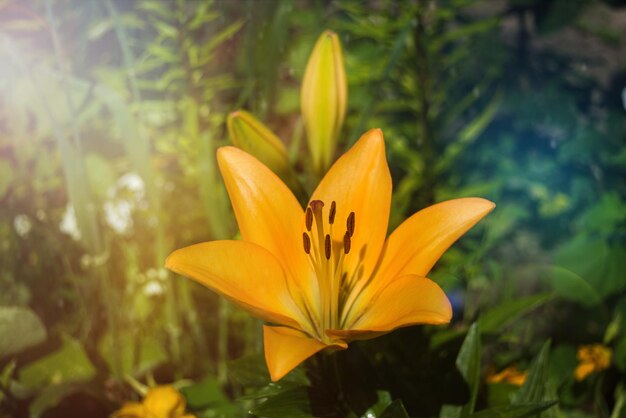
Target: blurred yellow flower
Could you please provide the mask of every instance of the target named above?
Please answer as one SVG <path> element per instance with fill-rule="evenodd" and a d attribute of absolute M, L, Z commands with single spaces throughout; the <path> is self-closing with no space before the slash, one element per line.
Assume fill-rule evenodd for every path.
<path fill-rule="evenodd" d="M 242 241 L 215 241 L 193 245 L 176 251 L 168 257 L 165 267 L 194 279 L 231 300 L 267 323 L 264 327 L 265 358 L 273 381 L 278 380 L 307 358 L 324 349 L 345 349 L 350 340 L 372 338 L 398 328 L 418 324 L 441 324 L 450 322 L 452 314 L 450 303 L 441 288 L 425 276 L 450 245 L 494 208 L 494 203 L 480 198 L 463 198 L 437 204 L 418 212 L 404 222 L 386 239 L 391 201 L 392 182 L 386 159 L 382 132 L 376 129 L 365 133 L 355 145 L 335 162 L 316 189 L 304 211 L 290 190 L 273 172 L 252 156 L 235 147 L 224 147 L 218 150 L 218 162 L 240 229 Z"/>
<path fill-rule="evenodd" d="M 520 371 L 515 364 L 506 368 L 498 373 L 491 374 L 487 376 L 487 383 L 506 383 L 518 386 L 522 386 L 526 380 L 528 375 L 528 371 Z"/>
<path fill-rule="evenodd" d="M 301 89 L 301 110 L 312 160 L 313 169 L 319 175 L 324 173 L 332 163 L 337 142 L 345 116 L 347 104 L 347 85 L 341 45 L 336 33 L 326 30 L 319 38 L 315 45 L 307 63 Z"/>
<path fill-rule="evenodd" d="M 135 402 L 125 403 L 122 408 L 112 414 L 110 418 L 195 418 L 195 416 L 190 414 L 185 414 L 186 403 L 184 398 L 174 387 L 167 385 L 154 387 L 150 389 L 141 403 Z"/>
<path fill-rule="evenodd" d="M 612 350 L 609 348 L 601 344 L 588 345 L 580 346 L 577 353 L 577 357 L 579 361 L 579 364 L 575 370 L 574 374 L 577 381 L 581 381 L 587 378 L 590 374 L 607 369 L 610 366 L 612 357 Z"/>

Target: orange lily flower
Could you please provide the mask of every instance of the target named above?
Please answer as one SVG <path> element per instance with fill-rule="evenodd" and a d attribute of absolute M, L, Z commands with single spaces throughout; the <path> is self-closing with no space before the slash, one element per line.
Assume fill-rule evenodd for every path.
<path fill-rule="evenodd" d="M 377 129 L 366 132 L 355 145 L 335 162 L 314 192 L 307 208 L 303 209 L 287 186 L 270 170 L 252 156 L 234 147 L 219 148 L 217 157 L 243 240 L 206 242 L 177 250 L 168 257 L 165 267 L 192 278 L 229 299 L 264 321 L 265 359 L 273 381 L 278 380 L 309 357 L 324 349 L 345 349 L 351 340 L 372 338 L 402 327 L 418 324 L 445 324 L 452 319 L 451 305 L 441 288 L 425 276 L 448 247 L 491 210 L 495 204 L 480 198 L 463 198 L 440 203 L 419 211 L 403 223 L 386 240 L 392 188 L 382 132 Z"/>
<path fill-rule="evenodd" d="M 577 352 L 577 359 L 579 360 L 579 364 L 576 368 L 574 374 L 576 381 L 582 381 L 592 374 L 606 369 L 610 367 L 612 356 L 612 349 L 601 344 L 581 345 Z"/>
<path fill-rule="evenodd" d="M 528 371 L 520 371 L 515 364 L 506 368 L 498 373 L 492 373 L 487 376 L 487 383 L 506 383 L 517 386 L 522 386 L 527 379 L 528 375 Z"/>
<path fill-rule="evenodd" d="M 195 418 L 195 416 L 190 414 L 185 414 L 186 403 L 185 398 L 173 387 L 169 385 L 164 385 L 155 387 L 150 389 L 141 403 L 137 402 L 129 402 L 125 404 L 118 410 L 111 415 L 111 418 Z"/>

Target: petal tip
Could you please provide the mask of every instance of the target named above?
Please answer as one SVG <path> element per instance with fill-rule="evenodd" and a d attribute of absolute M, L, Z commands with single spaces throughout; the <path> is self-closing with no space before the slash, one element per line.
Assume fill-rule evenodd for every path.
<path fill-rule="evenodd" d="M 496 207 L 495 203 L 489 200 L 482 198 L 477 197 L 475 198 L 470 198 L 478 204 L 482 206 L 483 208 L 484 213 L 486 214 L 490 212 Z"/>
<path fill-rule="evenodd" d="M 223 146 L 218 148 L 216 153 L 217 155 L 218 160 L 220 159 L 227 158 L 229 154 L 240 151 L 239 149 L 233 146 L 229 145 L 227 146 Z"/>
<path fill-rule="evenodd" d="M 379 128 L 373 128 L 363 133 L 353 148 L 365 150 L 369 150 L 373 155 L 378 155 L 386 161 L 385 152 L 385 145 L 383 131 Z"/>
<path fill-rule="evenodd" d="M 460 208 L 464 208 L 473 213 L 479 214 L 481 219 L 490 212 L 496 207 L 495 203 L 487 199 L 480 197 L 462 197 L 455 199 L 445 201 L 433 206 L 436 206 L 440 204 L 445 205 L 456 202 L 460 204 Z"/>
<path fill-rule="evenodd" d="M 276 382 L 283 378 L 290 370 L 283 370 L 279 368 L 270 366 L 269 363 L 267 363 L 271 381 Z"/>
<path fill-rule="evenodd" d="M 383 132 L 381 128 L 372 128 L 364 133 L 362 136 L 364 138 L 370 138 L 370 140 L 373 140 L 384 141 L 384 137 Z"/>
<path fill-rule="evenodd" d="M 227 146 L 219 147 L 217 150 L 216 155 L 219 168 L 224 173 L 223 169 L 230 167 L 236 167 L 241 164 L 241 158 L 244 158 L 250 154 L 234 146 L 229 145 Z"/>
<path fill-rule="evenodd" d="M 175 255 L 178 251 L 178 250 L 173 252 L 169 255 L 167 257 L 165 260 L 164 267 L 172 271 L 174 271 L 174 259 Z"/>

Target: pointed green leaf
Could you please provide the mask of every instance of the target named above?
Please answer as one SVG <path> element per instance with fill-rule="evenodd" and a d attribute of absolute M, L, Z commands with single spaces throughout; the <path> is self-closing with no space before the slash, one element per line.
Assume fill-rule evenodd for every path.
<path fill-rule="evenodd" d="M 187 402 L 188 409 L 195 410 L 220 407 L 233 406 L 233 404 L 225 394 L 221 386 L 216 377 L 209 375 L 194 384 L 181 389 L 181 393 L 184 395 Z"/>
<path fill-rule="evenodd" d="M 513 404 L 519 405 L 520 404 L 537 403 L 545 400 L 544 397 L 546 393 L 546 384 L 548 376 L 548 361 L 550 346 L 550 341 L 547 341 L 542 347 L 540 351 L 533 361 L 533 362 L 529 370 L 528 377 L 523 385 L 513 398 Z"/>
<path fill-rule="evenodd" d="M 20 369 L 18 382 L 28 388 L 37 389 L 42 389 L 53 384 L 60 384 L 66 382 L 84 382 L 94 377 L 96 370 L 87 356 L 83 347 L 80 342 L 69 337 L 64 337 L 62 346 L 56 351 L 29 364 Z"/>
<path fill-rule="evenodd" d="M 263 354 L 251 354 L 232 361 L 228 362 L 228 370 L 230 377 L 243 386 L 250 387 L 265 387 L 270 383 L 269 374 Z M 296 368 L 278 382 L 282 386 L 289 384 L 295 386 L 306 386 L 310 384 L 305 372 L 300 368 Z"/>
<path fill-rule="evenodd" d="M 457 418 L 466 417 L 473 412 L 478 392 L 480 380 L 480 361 L 481 347 L 479 325 L 475 322 L 469 329 L 466 337 L 462 345 L 457 358 L 456 363 L 458 369 L 468 385 L 470 390 L 470 400 L 465 406 L 456 406 L 446 405 L 441 409 L 440 418 Z"/>
<path fill-rule="evenodd" d="M 401 400 L 397 399 L 390 404 L 382 413 L 379 418 L 410 418 Z"/>
<path fill-rule="evenodd" d="M 2 199 L 7 191 L 13 180 L 14 175 L 13 170 L 10 165 L 8 161 L 0 160 L 0 199 Z"/>
<path fill-rule="evenodd" d="M 378 417 L 392 404 L 392 400 L 390 392 L 380 390 L 376 392 L 378 398 L 375 404 L 368 408 L 366 412 L 360 418 L 367 418 Z"/>
<path fill-rule="evenodd" d="M 539 413 L 548 409 L 557 403 L 556 401 L 552 401 L 548 402 L 545 402 L 533 404 L 508 405 L 495 407 L 480 411 L 469 416 L 469 418 L 522 418 L 531 417 Z"/>
<path fill-rule="evenodd" d="M 27 308 L 15 306 L 0 306 L 0 337 L 0 355 L 0 359 L 4 357 L 21 351 L 45 340 L 46 336 L 46 329 L 34 312 Z"/>
<path fill-rule="evenodd" d="M 277 395 L 270 398 L 261 404 L 251 409 L 250 413 L 259 417 L 286 418 L 308 418 L 313 416 L 307 388 L 299 387 L 282 392 Z"/>
<path fill-rule="evenodd" d="M 610 418 L 621 418 L 626 417 L 626 390 L 623 384 L 619 384 L 615 391 L 615 405 Z"/>
<path fill-rule="evenodd" d="M 553 295 L 544 293 L 523 298 L 503 303 L 488 311 L 480 317 L 479 321 L 481 332 L 485 334 L 498 332 L 503 327 L 509 324 L 517 319 L 521 316 L 529 312 L 548 301 Z"/>
<path fill-rule="evenodd" d="M 111 332 L 107 332 L 103 335 L 98 344 L 98 350 L 113 371 L 115 365 L 113 362 L 114 357 L 113 352 L 116 351 L 120 360 L 121 372 L 130 375 L 137 375 L 152 370 L 167 360 L 167 355 L 160 341 L 151 336 L 134 331 L 123 330 L 116 336 L 121 346 L 115 346 L 113 336 Z"/>
<path fill-rule="evenodd" d="M 602 300 L 597 291 L 585 280 L 582 277 L 570 270 L 556 265 L 549 265 L 545 266 L 538 266 L 534 267 L 539 277 L 544 278 L 547 280 L 557 296 L 562 298 L 579 304 L 585 307 L 591 307 L 599 304 Z"/>

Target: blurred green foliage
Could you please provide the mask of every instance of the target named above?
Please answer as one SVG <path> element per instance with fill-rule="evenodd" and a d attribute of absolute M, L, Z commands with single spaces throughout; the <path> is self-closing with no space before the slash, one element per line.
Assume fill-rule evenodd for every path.
<path fill-rule="evenodd" d="M 626 414 L 626 108 L 622 100 L 626 81 L 624 1 L 507 0 L 369 1 L 100 1 L 0 0 L 0 417 L 106 417 L 133 394 L 139 382 L 178 383 L 197 417 L 265 416 L 622 417 Z M 494 213 L 446 253 L 432 274 L 450 296 L 456 315 L 451 327 L 411 327 L 371 341 L 354 343 L 347 352 L 318 356 L 277 383 L 270 383 L 261 354 L 260 325 L 197 285 L 162 269 L 164 258 L 173 249 L 197 242 L 237 236 L 236 228 L 215 163 L 215 148 L 228 144 L 225 121 L 230 111 L 245 107 L 263 120 L 285 142 L 296 172 L 308 172 L 299 107 L 299 86 L 313 43 L 325 27 L 339 33 L 343 44 L 349 88 L 348 112 L 339 147 L 345 149 L 368 128 L 380 127 L 384 131 L 394 183 L 391 230 L 414 211 L 437 201 L 464 196 L 481 196 L 498 203 Z M 599 342 L 613 349 L 612 366 L 581 381 L 574 380 L 578 346 Z M 530 372 L 523 386 L 488 382 L 485 377 L 511 365 Z"/>

